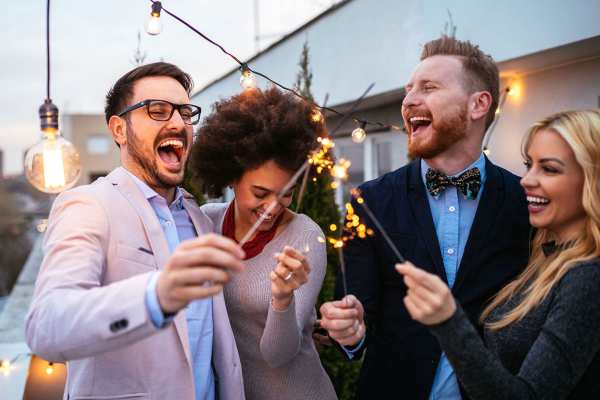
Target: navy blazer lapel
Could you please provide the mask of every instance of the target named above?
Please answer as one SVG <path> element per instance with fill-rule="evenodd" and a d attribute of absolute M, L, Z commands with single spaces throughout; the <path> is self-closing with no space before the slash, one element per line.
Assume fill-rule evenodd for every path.
<path fill-rule="evenodd" d="M 459 268 L 457 272 L 457 277 L 453 289 L 454 292 L 458 291 L 467 276 L 474 268 L 481 267 L 478 255 L 484 247 L 490 231 L 499 214 L 498 211 L 504 199 L 504 182 L 503 177 L 498 167 L 491 163 L 486 156 L 486 173 L 487 177 L 482 195 L 478 205 L 474 220 L 472 225 Z"/>
<path fill-rule="evenodd" d="M 420 158 L 409 164 L 408 177 L 408 196 L 410 207 L 413 213 L 414 218 L 418 235 L 423 241 L 433 262 L 435 269 L 445 282 L 448 282 L 443 264 L 439 243 L 434 225 L 430 208 L 421 175 Z"/>

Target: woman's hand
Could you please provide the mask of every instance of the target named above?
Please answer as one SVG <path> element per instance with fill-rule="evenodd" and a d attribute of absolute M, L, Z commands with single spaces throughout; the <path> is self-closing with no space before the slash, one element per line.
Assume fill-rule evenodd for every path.
<path fill-rule="evenodd" d="M 295 290 L 307 282 L 310 271 L 310 267 L 304 256 L 293 248 L 289 246 L 285 246 L 282 253 L 275 253 L 274 258 L 279 262 L 270 275 L 271 279 L 272 301 L 273 306 L 276 310 L 281 311 L 286 310 L 291 301 L 294 290 Z"/>
<path fill-rule="evenodd" d="M 436 275 L 428 273 L 408 262 L 400 264 L 396 264 L 396 270 L 404 276 L 404 281 L 408 289 L 404 301 L 406 307 L 412 318 L 426 325 L 432 325 L 441 323 L 449 319 L 454 313 L 456 309 L 456 305 L 455 300 L 448 286 Z"/>

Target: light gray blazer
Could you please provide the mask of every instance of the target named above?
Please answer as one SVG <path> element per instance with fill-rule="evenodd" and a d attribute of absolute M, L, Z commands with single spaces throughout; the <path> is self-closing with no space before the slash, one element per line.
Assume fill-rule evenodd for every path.
<path fill-rule="evenodd" d="M 68 370 L 65 398 L 73 399 L 173 399 L 194 400 L 195 394 L 185 312 L 179 312 L 172 323 L 161 329 L 154 328 L 145 306 L 145 290 L 151 274 L 165 265 L 170 253 L 166 239 L 153 209 L 124 169 L 120 167 L 91 185 L 77 187 L 59 195 L 53 206 L 44 240 L 44 258 L 36 284 L 33 299 L 26 323 L 27 342 L 34 353 L 50 361 L 67 362 Z M 221 400 L 244 400 L 244 389 L 239 357 L 222 294 L 213 297 L 214 342 L 212 351 L 217 389 Z M 199 234 L 212 232 L 212 224 L 187 192 L 183 202 Z"/>

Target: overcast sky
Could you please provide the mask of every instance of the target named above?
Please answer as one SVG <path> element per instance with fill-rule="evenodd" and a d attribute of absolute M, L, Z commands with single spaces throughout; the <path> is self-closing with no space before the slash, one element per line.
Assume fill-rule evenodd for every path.
<path fill-rule="evenodd" d="M 196 90 L 235 66 L 230 59 L 178 22 L 166 15 L 162 16 L 163 32 L 158 36 L 149 36 L 143 30 L 143 25 L 149 15 L 151 3 L 146 0 L 105 0 L 101 1 L 53 0 L 51 4 L 51 95 L 60 112 L 102 112 L 104 95 L 117 78 L 134 66 L 132 59 L 137 46 L 137 31 L 142 30 L 141 45 L 146 55 L 146 62 L 162 60 L 176 64 L 193 76 Z M 3 22 L 0 26 L 0 42 L 3 46 L 0 67 L 0 147 L 4 152 L 4 171 L 7 175 L 22 172 L 22 151 L 40 139 L 38 109 L 45 97 L 45 16 L 46 0 L 24 0 L 7 2 L 3 6 Z M 254 54 L 254 0 L 163 0 L 163 5 L 224 46 L 243 60 Z M 337 0 L 259 0 L 260 33 L 270 36 L 260 43 L 263 48 L 331 6 Z"/>

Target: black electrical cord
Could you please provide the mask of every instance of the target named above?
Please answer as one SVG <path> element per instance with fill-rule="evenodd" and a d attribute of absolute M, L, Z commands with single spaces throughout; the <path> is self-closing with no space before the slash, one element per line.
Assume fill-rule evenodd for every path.
<path fill-rule="evenodd" d="M 280 88 L 291 93 L 314 106 L 316 108 L 332 113 L 341 117 L 344 119 L 350 118 L 358 124 L 362 126 L 372 125 L 395 130 L 400 130 L 399 126 L 378 122 L 372 122 L 367 120 L 351 117 L 351 114 L 353 110 L 347 115 L 331 107 L 322 106 L 311 100 L 303 96 L 295 90 L 284 85 L 274 80 L 265 74 L 250 68 L 247 64 L 228 51 L 221 45 L 206 35 L 178 16 L 163 7 L 159 0 L 149 0 L 153 4 L 159 4 L 159 6 L 164 12 L 183 24 L 207 41 L 218 48 L 240 65 L 240 70 L 247 70 L 265 79 Z"/>

